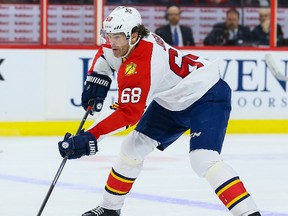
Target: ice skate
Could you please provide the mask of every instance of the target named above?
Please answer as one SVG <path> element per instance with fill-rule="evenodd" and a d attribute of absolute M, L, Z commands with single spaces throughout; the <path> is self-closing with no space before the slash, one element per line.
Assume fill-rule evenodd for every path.
<path fill-rule="evenodd" d="M 97 206 L 97 207 L 89 211 L 84 213 L 84 214 L 81 215 L 83 216 L 120 216 L 120 210 L 111 210 L 103 208 L 99 206 Z"/>

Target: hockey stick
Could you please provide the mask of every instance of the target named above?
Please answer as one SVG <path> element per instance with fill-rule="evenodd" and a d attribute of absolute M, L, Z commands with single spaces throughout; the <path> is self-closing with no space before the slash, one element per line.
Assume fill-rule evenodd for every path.
<path fill-rule="evenodd" d="M 52 192 L 64 167 L 68 158 L 68 155 L 64 157 L 53 180 L 47 193 L 37 214 L 37 216 L 39 216 L 41 215 Z M 83 117 L 76 133 L 76 135 L 78 135 L 82 129 L 83 126 L 88 116 L 90 111 L 92 111 L 94 102 L 94 100 L 90 100 L 89 103 L 89 105 L 86 112 L 85 111 L 84 117 Z"/>
<path fill-rule="evenodd" d="M 276 64 L 271 54 L 269 53 L 267 54 L 265 54 L 265 60 L 267 65 L 269 69 L 274 75 L 278 80 L 285 81 L 287 82 L 288 81 L 288 77 L 281 73 L 277 66 L 276 65 Z"/>

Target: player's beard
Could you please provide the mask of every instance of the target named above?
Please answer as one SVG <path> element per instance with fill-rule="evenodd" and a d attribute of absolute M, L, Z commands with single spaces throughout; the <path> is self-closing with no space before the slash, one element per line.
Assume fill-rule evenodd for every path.
<path fill-rule="evenodd" d="M 125 56 L 129 49 L 129 44 L 128 40 L 123 43 L 122 41 L 122 44 L 112 45 L 111 48 L 112 46 L 113 55 L 118 58 L 120 58 L 124 56 Z"/>
<path fill-rule="evenodd" d="M 125 46 L 118 46 L 114 48 L 115 47 L 112 47 L 113 55 L 118 58 L 122 58 L 120 57 L 125 56 L 128 51 L 129 47 L 129 46 L 128 42 Z"/>

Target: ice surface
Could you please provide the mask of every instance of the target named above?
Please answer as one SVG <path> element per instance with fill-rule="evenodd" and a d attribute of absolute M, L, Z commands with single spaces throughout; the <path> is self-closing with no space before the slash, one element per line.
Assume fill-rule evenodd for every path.
<path fill-rule="evenodd" d="M 135 183 L 131 192 L 127 198 L 122 211 L 122 216 L 157 216 L 161 215 L 170 216 L 190 215 L 194 216 L 225 216 L 230 214 L 222 205 L 206 181 L 195 174 L 191 168 L 188 155 L 188 149 L 189 136 L 183 136 L 163 152 L 157 150 L 148 156 L 144 164 L 144 169 Z M 57 143 L 63 137 L 0 137 L 0 216 L 36 216 L 58 168 L 62 160 L 58 152 Z M 254 198 L 264 216 L 288 216 L 288 135 L 227 135 L 222 153 L 223 158 L 237 171 L 249 192 Z M 97 206 L 102 197 L 102 192 L 110 169 L 118 153 L 123 137 L 119 136 L 112 136 L 104 139 L 99 143 L 99 151 L 97 155 L 68 161 L 52 193 L 42 214 L 44 216 L 79 216 L 84 212 Z"/>

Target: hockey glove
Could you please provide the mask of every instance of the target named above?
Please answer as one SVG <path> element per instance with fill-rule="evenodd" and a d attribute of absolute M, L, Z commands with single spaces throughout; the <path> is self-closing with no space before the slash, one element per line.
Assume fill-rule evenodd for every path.
<path fill-rule="evenodd" d="M 86 80 L 85 83 L 84 88 L 81 99 L 82 106 L 86 111 L 89 105 L 89 100 L 94 100 L 94 105 L 91 113 L 89 114 L 93 114 L 94 111 L 99 112 L 101 111 L 103 105 L 104 99 L 105 99 L 110 88 L 111 83 L 112 81 L 110 77 L 109 76 L 95 73 L 91 73 L 93 74 L 88 75 Z"/>
<path fill-rule="evenodd" d="M 58 148 L 60 153 L 62 157 L 68 156 L 68 159 L 76 159 L 81 157 L 85 155 L 94 155 L 98 151 L 97 142 L 94 136 L 89 132 L 85 132 L 82 130 L 79 134 L 79 135 L 74 136 L 69 133 L 66 133 L 63 140 L 58 143 Z"/>

